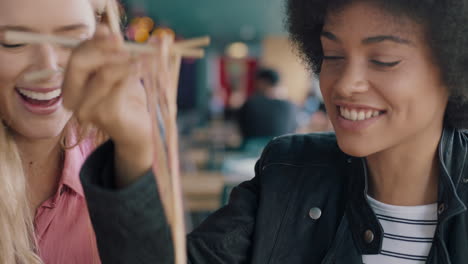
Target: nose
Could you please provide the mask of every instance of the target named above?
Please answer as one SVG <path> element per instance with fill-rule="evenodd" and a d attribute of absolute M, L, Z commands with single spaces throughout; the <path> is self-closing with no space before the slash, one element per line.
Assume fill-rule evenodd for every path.
<path fill-rule="evenodd" d="M 34 60 L 32 69 L 36 71 L 46 70 L 59 71 L 60 68 L 59 63 L 59 52 L 56 47 L 50 44 L 38 44 L 36 49 L 35 50 Z"/>
<path fill-rule="evenodd" d="M 340 97 L 347 98 L 351 97 L 356 94 L 367 92 L 369 89 L 370 84 L 366 74 L 366 68 L 358 62 L 351 62 L 342 68 L 341 74 L 339 73 L 336 80 L 334 89 Z"/>

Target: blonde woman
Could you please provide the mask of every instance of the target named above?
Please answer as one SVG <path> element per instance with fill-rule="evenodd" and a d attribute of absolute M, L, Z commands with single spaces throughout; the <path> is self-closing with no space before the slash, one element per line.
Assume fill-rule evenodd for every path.
<path fill-rule="evenodd" d="M 78 121 L 93 121 L 97 126 L 101 124 L 91 113 L 80 110 L 77 116 L 63 106 L 63 93 L 70 91 L 79 109 L 86 109 L 98 99 L 111 114 L 105 116 L 113 121 L 111 127 L 105 125 L 99 126 L 111 137 L 117 136 L 116 147 L 123 145 L 131 150 L 132 140 L 119 141 L 115 130 L 143 138 L 149 133 L 144 94 L 137 76 L 137 61 L 119 48 L 122 42 L 117 35 L 110 35 L 106 27 L 100 28 L 96 21 L 105 4 L 117 4 L 98 0 L 41 0 L 5 0 L 0 2 L 0 30 L 20 30 L 59 35 L 81 39 L 90 39 L 74 51 L 53 44 L 38 44 L 12 43 L 0 39 L 0 113 L 2 122 L 0 128 L 0 264 L 21 263 L 100 263 L 95 237 L 90 221 L 82 188 L 78 176 L 81 165 L 95 146 L 96 139 L 94 134 L 83 135 Z M 113 92 L 109 98 L 115 102 L 115 97 L 122 96 L 131 107 L 123 114 L 99 96 L 117 87 L 121 92 Z M 45 70 L 56 73 L 40 80 L 30 81 L 25 78 L 28 74 Z M 123 154 L 116 159 L 125 173 L 131 174 L 133 170 L 125 170 L 127 156 Z M 87 89 L 86 98 L 74 93 L 76 87 Z M 138 115 L 140 119 L 127 119 L 128 115 L 133 116 Z M 138 131 L 129 131 L 129 127 L 139 127 Z M 132 91 L 132 95 L 124 95 L 126 90 Z M 144 160 L 133 154 L 139 160 Z"/>

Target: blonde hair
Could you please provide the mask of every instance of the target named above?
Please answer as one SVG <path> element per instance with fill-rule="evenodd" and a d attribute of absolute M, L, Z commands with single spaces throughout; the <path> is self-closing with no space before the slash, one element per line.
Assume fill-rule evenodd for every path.
<path fill-rule="evenodd" d="M 0 122 L 0 216 L 0 264 L 43 264 L 42 260 L 40 259 L 34 232 L 34 218 L 30 204 L 28 193 L 28 186 L 19 150 L 13 137 L 13 134 L 7 126 L 1 121 Z M 72 117 L 62 134 L 66 136 L 65 130 L 70 129 L 77 129 L 79 132 L 78 142 L 71 146 L 64 147 L 68 149 L 77 145 L 91 134 L 94 140 L 95 147 L 106 139 L 106 135 L 95 129 L 90 129 L 89 126 L 82 126 Z M 113 12 L 110 14 L 105 12 L 105 23 L 112 25 L 119 25 L 120 21 L 119 6 L 117 0 L 108 0 L 108 4 L 111 8 L 106 8 L 106 12 Z M 67 142 L 65 138 L 62 142 Z"/>
<path fill-rule="evenodd" d="M 0 126 L 0 173 L 2 180 L 0 187 L 0 264 L 12 263 L 29 264 L 43 263 L 36 253 L 37 251 L 34 233 L 33 218 L 27 193 L 27 185 L 19 151 L 9 129 L 2 123 Z"/>

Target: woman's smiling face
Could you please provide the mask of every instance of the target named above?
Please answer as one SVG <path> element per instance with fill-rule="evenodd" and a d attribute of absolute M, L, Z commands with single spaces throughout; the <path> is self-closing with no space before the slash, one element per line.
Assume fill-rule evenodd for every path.
<path fill-rule="evenodd" d="M 67 66 L 70 50 L 56 45 L 48 44 L 37 44 L 33 45 L 20 43 L 14 43 L 0 40 L 0 112 L 2 120 L 19 136 L 29 139 L 44 139 L 59 136 L 72 114 L 62 106 L 61 95 L 61 87 L 63 79 L 63 69 Z M 92 36 L 96 27 L 96 22 L 93 7 L 97 3 L 92 3 L 88 0 L 43 0 L 39 1 L 29 0 L 5 0 L 0 3 L 0 27 L 2 31 L 10 29 L 35 32 L 45 34 L 54 34 L 68 37 L 84 39 Z M 56 74 L 42 80 L 31 82 L 24 79 L 26 74 L 43 70 L 56 71 Z"/>
<path fill-rule="evenodd" d="M 365 1 L 361 1 L 346 6 L 338 11 L 329 13 L 326 18 L 321 39 L 324 56 L 320 76 L 320 84 L 325 103 L 335 130 L 340 148 L 349 155 L 362 157 L 371 155 L 413 140 L 428 131 L 441 130 L 448 97 L 448 91 L 441 78 L 440 68 L 434 63 L 432 52 L 426 39 L 424 26 L 406 17 L 396 17 Z"/>

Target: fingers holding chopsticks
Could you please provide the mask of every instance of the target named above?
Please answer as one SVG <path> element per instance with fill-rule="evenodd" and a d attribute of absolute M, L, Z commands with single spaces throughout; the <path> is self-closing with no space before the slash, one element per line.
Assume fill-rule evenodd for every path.
<path fill-rule="evenodd" d="M 130 54 L 123 49 L 122 40 L 119 36 L 114 36 L 105 28 L 101 28 L 93 38 L 83 43 L 73 51 L 66 71 L 62 88 L 65 107 L 69 108 L 82 123 L 92 123 L 111 137 L 118 145 L 131 145 L 135 148 L 145 145 L 144 140 L 150 140 L 150 122 L 147 110 L 147 102 L 144 90 L 141 84 L 140 59 Z"/>
<path fill-rule="evenodd" d="M 88 87 L 87 83 L 90 77 L 100 70 L 114 64 L 123 64 L 127 63 L 132 59 L 129 53 L 122 49 L 122 40 L 117 36 L 113 35 L 104 27 L 100 27 L 93 38 L 84 42 L 79 46 L 73 50 L 66 68 L 63 93 L 64 97 L 64 106 L 72 110 L 76 108 L 77 104 L 82 101 L 86 94 Z"/>
<path fill-rule="evenodd" d="M 101 113 L 95 110 L 108 102 L 106 97 L 115 96 L 115 94 L 126 94 L 126 92 L 116 91 L 119 89 L 123 89 L 121 85 L 133 77 L 133 79 L 138 79 L 138 62 L 137 62 L 130 59 L 111 63 L 113 64 L 107 64 L 89 76 L 84 87 L 73 87 L 81 90 L 81 95 L 75 99 L 76 105 L 75 114 L 80 121 L 97 122 L 105 122 L 106 118 L 101 116 L 100 114 L 105 114 L 109 120 L 115 113 Z M 111 108 L 110 108 L 107 110 L 116 110 Z"/>

